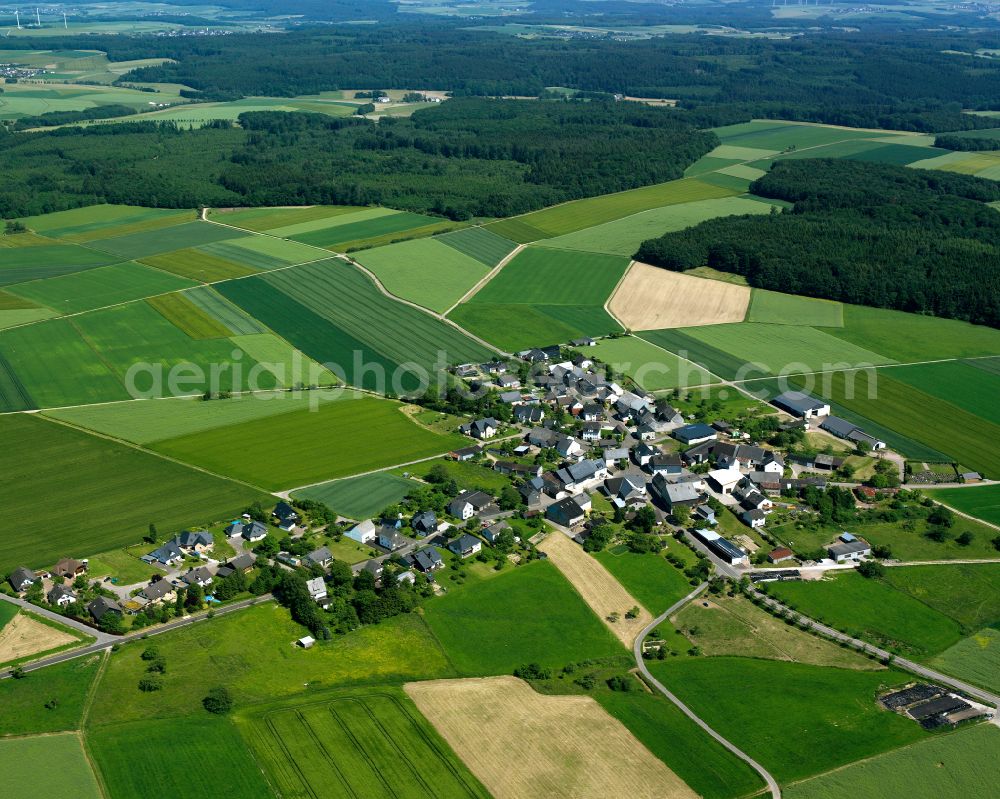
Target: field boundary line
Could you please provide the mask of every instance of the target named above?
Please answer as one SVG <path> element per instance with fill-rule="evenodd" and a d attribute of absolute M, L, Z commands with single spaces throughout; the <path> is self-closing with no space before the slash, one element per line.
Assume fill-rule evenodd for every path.
<path fill-rule="evenodd" d="M 85 729 L 96 695 L 100 682 L 106 670 L 107 665 L 110 659 L 109 650 L 102 650 L 99 655 L 101 662 L 88 690 L 81 716 L 80 727 L 81 731 Z"/>
<path fill-rule="evenodd" d="M 287 489 L 277 492 L 271 492 L 276 496 L 288 500 L 292 493 L 301 491 L 318 486 L 372 475 L 406 466 L 414 465 L 438 459 L 447 454 L 448 451 L 406 462 L 387 466 L 355 474 L 324 480 L 318 482 Z"/>
<path fill-rule="evenodd" d="M 526 244 L 517 244 L 515 248 L 506 256 L 470 289 L 450 307 L 442 313 L 445 317 L 460 305 L 466 303 L 486 285 L 493 280 L 500 271 L 518 254 L 529 245 Z M 482 226 L 478 226 L 483 230 Z"/>
<path fill-rule="evenodd" d="M 40 417 L 51 423 L 59 425 L 99 438 L 123 445 L 133 449 L 194 470 L 213 477 L 242 485 L 265 494 L 275 496 L 274 492 L 241 479 L 218 474 L 206 468 L 191 464 L 176 458 L 119 438 L 103 433 L 76 425 L 67 421 L 39 414 Z"/>
<path fill-rule="evenodd" d="M 631 330 L 611 311 L 610 306 L 616 295 L 625 281 L 627 277 L 636 265 L 637 261 L 630 259 L 628 265 L 610 293 L 603 306 L 604 311 L 628 334 L 631 335 Z"/>
<path fill-rule="evenodd" d="M 103 775 L 97 765 L 94 759 L 90 748 L 87 734 L 82 729 L 80 731 L 73 733 L 79 740 L 84 757 L 94 777 L 99 793 L 104 799 L 108 799 L 111 795 L 104 781 Z"/>
<path fill-rule="evenodd" d="M 633 644 L 633 652 L 639 672 L 645 680 L 659 691 L 690 719 L 694 722 L 711 737 L 738 758 L 748 764 L 764 781 L 773 799 L 781 799 L 781 790 L 777 781 L 761 764 L 716 731 L 662 684 L 649 670 L 642 655 L 642 644 L 649 633 L 706 590 L 708 586 L 708 582 L 703 582 L 692 591 L 650 622 L 641 632 Z"/>

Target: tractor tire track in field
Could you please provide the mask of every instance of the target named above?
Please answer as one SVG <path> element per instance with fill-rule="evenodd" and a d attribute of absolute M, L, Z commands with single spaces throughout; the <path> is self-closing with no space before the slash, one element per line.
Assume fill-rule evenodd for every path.
<path fill-rule="evenodd" d="M 502 268 L 521 252 L 528 245 L 522 244 L 517 244 L 517 246 L 494 267 L 489 272 L 450 307 L 444 311 L 443 316 L 447 316 L 458 306 L 468 301 L 476 294 L 500 272 Z"/>

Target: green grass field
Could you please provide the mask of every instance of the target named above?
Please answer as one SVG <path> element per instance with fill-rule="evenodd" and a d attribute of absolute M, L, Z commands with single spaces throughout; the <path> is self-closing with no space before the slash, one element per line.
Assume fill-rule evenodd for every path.
<path fill-rule="evenodd" d="M 5 710 L 0 716 L 0 736 L 15 735 L 27 735 L 75 730 L 80 727 L 87 692 L 98 670 L 100 656 L 94 655 L 47 667 L 32 678 L 0 681 L 0 703 Z M 54 699 L 56 703 L 55 707 L 46 709 L 45 704 Z M 17 607 L 4 603 L 4 607 Z"/>
<path fill-rule="evenodd" d="M 628 265 L 628 258 L 591 253 L 574 253 L 543 247 L 530 247 L 521 251 L 488 283 L 470 299 L 470 303 L 544 305 L 601 306 L 607 301 Z"/>
<path fill-rule="evenodd" d="M 71 733 L 66 734 L 13 739 L 0 739 L 0 768 L 5 784 L 25 786 L 17 792 L 26 797 L 72 796 L 81 799 L 101 799 L 102 795 L 95 777 L 89 765 L 79 736 Z"/>
<path fill-rule="evenodd" d="M 892 379 L 900 381 L 936 398 L 947 402 L 996 425 L 1000 425 L 1000 404 L 995 399 L 1000 396 L 1000 374 L 975 367 L 968 362 L 953 361 L 895 368 L 887 372 Z"/>
<path fill-rule="evenodd" d="M 242 715 L 236 722 L 280 796 L 387 796 L 418 799 L 429 796 L 451 799 L 488 798 L 487 792 L 399 688 L 386 686 L 368 690 L 355 689 L 318 696 L 306 696 L 298 701 L 266 706 Z"/>
<path fill-rule="evenodd" d="M 603 308 L 629 263 L 626 258 L 593 253 L 580 253 L 541 247 L 531 247 L 521 251 L 488 283 L 467 302 L 453 310 L 449 317 L 465 328 L 496 345 L 512 351 L 533 346 L 565 342 L 577 337 L 605 335 L 622 329 Z"/>
<path fill-rule="evenodd" d="M 197 780 L 199 794 L 224 799 L 270 799 L 273 795 L 232 722 L 226 718 L 214 717 L 203 710 L 195 717 L 145 721 L 93 728 L 88 734 L 88 744 L 112 799 L 150 795 L 184 795 L 191 791 L 192 778 Z"/>
<path fill-rule="evenodd" d="M 437 237 L 438 241 L 471 257 L 490 268 L 494 267 L 508 255 L 515 247 L 515 243 L 481 227 L 472 227 Z"/>
<path fill-rule="evenodd" d="M 910 745 L 788 787 L 784 795 L 791 799 L 841 799 L 848 796 L 858 799 L 884 799 L 888 797 L 907 797 L 911 799 L 936 799 L 962 796 L 975 797 L 991 795 L 1000 779 L 1000 761 L 994 756 L 1000 744 L 1000 731 L 989 725 L 980 725 Z"/>
<path fill-rule="evenodd" d="M 427 461 L 396 468 L 391 472 L 397 476 L 410 475 L 426 479 L 429 473 L 438 467 L 442 469 L 462 487 L 497 494 L 506 486 L 510 484 L 510 478 L 496 471 L 488 465 L 483 465 L 473 462 L 458 462 L 447 459 L 435 459 Z"/>
<path fill-rule="evenodd" d="M 996 525 L 1000 525 L 1000 485 L 990 485 L 971 488 L 930 490 L 926 492 L 931 497 L 956 509 Z"/>
<path fill-rule="evenodd" d="M 960 625 L 952 618 L 893 588 L 889 582 L 865 579 L 854 572 L 819 581 L 776 583 L 769 585 L 769 593 L 781 601 L 812 618 L 889 649 L 894 649 L 919 658 L 926 658 L 943 651 L 957 642 L 963 633 Z M 896 573 L 901 570 L 891 570 L 893 579 Z"/>
<path fill-rule="evenodd" d="M 787 123 L 768 120 L 755 120 L 750 122 L 737 124 L 713 129 L 723 144 L 776 151 L 794 147 L 799 150 L 810 147 L 816 147 L 849 140 L 885 137 L 891 135 L 889 131 L 879 132 L 841 128 L 829 126 Z M 900 137 L 901 142 L 906 141 L 905 137 Z"/>
<path fill-rule="evenodd" d="M 144 401 L 106 405 L 99 405 L 46 411 L 45 415 L 110 436 L 143 445 L 159 440 L 194 434 L 263 418 L 308 409 L 311 395 L 278 392 L 238 396 L 225 400 L 203 401 L 200 397 L 174 398 L 158 401 Z"/>
<path fill-rule="evenodd" d="M 636 335 L 662 349 L 677 354 L 706 369 L 712 374 L 729 379 L 737 377 L 745 366 L 745 362 L 739 358 L 707 344 L 682 330 L 676 329 L 662 329 L 659 330 L 642 331 Z"/>
<path fill-rule="evenodd" d="M 657 391 L 718 382 L 707 370 L 634 336 L 617 338 L 600 340 L 592 350 L 595 357 L 613 366 L 615 370 L 626 374 L 647 391 Z"/>
<path fill-rule="evenodd" d="M 25 327 L 3 331 L 0 335 L 0 354 L 30 400 L 37 407 L 54 407 L 129 399 L 129 396 L 118 377 L 83 338 L 76 326 L 75 320 L 53 319 Z M 16 405 L 12 407 L 8 390 L 8 403 L 4 410 L 17 409 Z"/>
<path fill-rule="evenodd" d="M 423 238 L 358 252 L 353 258 L 374 274 L 390 293 L 438 312 L 447 310 L 488 273 L 489 268 L 478 260 L 442 243 L 439 238 Z"/>
<path fill-rule="evenodd" d="M 741 192 L 708 184 L 693 178 L 682 179 L 612 194 L 572 201 L 488 225 L 486 229 L 517 242 L 525 243 L 566 234 L 663 206 L 727 197 Z"/>
<path fill-rule="evenodd" d="M 162 294 L 197 285 L 192 281 L 136 263 L 125 263 L 97 268 L 49 279 L 25 283 L 11 288 L 12 292 L 64 313 L 76 313 Z"/>
<path fill-rule="evenodd" d="M 335 259 L 216 285 L 217 290 L 318 362 L 338 365 L 348 382 L 371 388 L 391 389 L 399 394 L 418 387 L 420 381 L 412 371 L 397 371 L 399 364 L 414 363 L 429 372 L 434 372 L 440 353 L 444 353 L 445 363 L 470 362 L 489 358 L 490 351 L 436 318 L 384 296 L 363 273 L 339 260 Z M 387 377 L 379 386 L 380 377 L 375 370 L 380 364 Z M 356 363 L 356 357 L 364 358 L 362 364 Z M 372 365 L 373 369 L 363 369 L 364 364 Z"/>
<path fill-rule="evenodd" d="M 887 582 L 895 588 L 937 611 L 954 619 L 965 628 L 967 633 L 1000 623 L 1000 564 L 984 563 L 935 566 L 916 566 L 890 570 L 886 578 Z"/>
<path fill-rule="evenodd" d="M 950 674 L 993 691 L 1000 691 L 1000 631 L 994 627 L 987 627 L 963 639 L 931 660 L 928 665 L 945 673 Z"/>
<path fill-rule="evenodd" d="M 157 226 L 168 226 L 193 219 L 195 215 L 194 210 L 184 211 L 157 209 L 123 205 L 99 204 L 22 219 L 29 229 L 47 236 L 72 241 L 87 241 L 134 232 L 136 228 L 153 229 Z"/>
<path fill-rule="evenodd" d="M 252 608 L 158 636 L 155 644 L 169 665 L 162 690 L 150 695 L 137 690 L 136 683 L 145 672 L 146 663 L 139 658 L 146 645 L 140 641 L 113 654 L 97 691 L 91 713 L 92 724 L 115 724 L 119 722 L 178 717 L 206 717 L 200 701 L 211 687 L 222 685 L 230 689 L 237 707 L 300 695 L 304 692 L 349 685 L 372 685 L 457 676 L 419 613 L 400 615 L 317 644 L 307 652 L 292 645 L 308 631 L 291 620 L 287 610 L 271 602 Z"/>
<path fill-rule="evenodd" d="M 606 711 L 623 723 L 650 751 L 668 765 L 684 782 L 705 799 L 731 799 L 752 794 L 763 785 L 756 773 L 709 737 L 668 700 L 658 694 L 635 690 L 627 693 L 602 690 L 594 693 L 594 697 Z"/>
<path fill-rule="evenodd" d="M 0 454 L 0 470 L 6 476 L 0 488 L 0 499 L 12 518 L 31 518 L 32 526 L 16 526 L 4 534 L 0 571 L 5 573 L 18 565 L 47 566 L 62 556 L 82 557 L 140 540 L 149 523 L 154 521 L 163 533 L 224 519 L 241 510 L 261 494 L 241 485 L 191 470 L 183 466 L 46 420 L 24 416 L 0 416 L 0 430 L 5 445 Z M 66 511 L 72 512 L 73 522 L 67 523 Z M 47 530 L 42 538 L 35 533 L 39 529 Z"/>
<path fill-rule="evenodd" d="M 463 676 L 510 674 L 518 665 L 535 662 L 547 667 L 558 668 L 575 661 L 620 655 L 622 647 L 553 565 L 544 561 L 536 561 L 483 581 L 467 585 L 429 603 L 424 612 L 427 623 L 457 671 Z M 438 579 L 445 587 L 451 584 L 443 573 Z"/>
<path fill-rule="evenodd" d="M 159 441 L 152 446 L 157 451 L 212 471 L 273 488 L 289 488 L 356 474 L 378 468 L 443 453 L 460 445 L 465 440 L 456 434 L 451 436 L 437 434 L 409 420 L 395 402 L 365 396 L 322 404 L 315 413 L 307 408 Z"/>
<path fill-rule="evenodd" d="M 238 263 L 220 256 L 193 248 L 188 248 L 157 255 L 149 256 L 142 259 L 142 263 L 179 276 L 207 283 L 241 277 L 256 273 L 259 270 L 243 263 Z"/>
<path fill-rule="evenodd" d="M 232 331 L 192 302 L 185 293 L 178 292 L 149 299 L 148 304 L 153 308 L 167 321 L 193 339 L 200 340 L 226 338 Z"/>
<path fill-rule="evenodd" d="M 759 289 L 753 289 L 747 321 L 761 323 L 823 327 L 843 327 L 843 304 L 839 302 L 786 294 Z"/>
<path fill-rule="evenodd" d="M 821 773 L 905 745 L 926 736 L 918 725 L 881 709 L 876 703 L 876 694 L 881 688 L 907 682 L 910 676 L 894 671 L 869 672 L 748 658 L 716 657 L 708 658 L 682 658 L 650 663 L 651 672 L 715 729 L 760 761 L 782 783 Z"/>
<path fill-rule="evenodd" d="M 873 347 L 877 341 L 877 349 L 883 356 L 903 363 L 937 359 L 964 358 L 1000 354 L 1000 330 L 959 321 L 856 305 L 844 305 L 844 328 L 828 330 L 831 335 L 863 347 Z"/>
<path fill-rule="evenodd" d="M 319 248 L 267 235 L 256 235 L 199 245 L 198 250 L 219 256 L 264 271 L 283 266 L 292 265 L 327 257 L 327 253 Z"/>
<path fill-rule="evenodd" d="M 296 499 L 308 499 L 322 502 L 335 511 L 349 518 L 361 520 L 372 516 L 388 506 L 402 500 L 415 486 L 414 482 L 392 474 L 382 472 L 369 475 L 330 482 L 314 486 L 295 493 Z"/>
<path fill-rule="evenodd" d="M 746 363 L 758 365 L 749 376 L 812 371 L 826 371 L 838 364 L 853 366 L 888 363 L 892 360 L 870 350 L 838 340 L 825 332 L 811 328 L 798 328 L 791 335 L 787 325 L 741 323 L 687 328 L 680 330 L 684 334 Z"/>
<path fill-rule="evenodd" d="M 200 287 L 184 292 L 184 297 L 235 335 L 244 336 L 266 333 L 267 329 L 259 322 L 228 301 L 210 287 Z"/>
<path fill-rule="evenodd" d="M 767 204 L 741 197 L 729 196 L 718 198 L 671 205 L 640 212 L 633 215 L 546 240 L 546 245 L 566 249 L 632 256 L 643 241 L 660 236 L 667 232 L 680 230 L 717 217 L 748 214 L 768 214 L 770 209 Z"/>
<path fill-rule="evenodd" d="M 614 554 L 608 549 L 595 554 L 596 559 L 649 611 L 657 615 L 688 594 L 693 589 L 682 572 L 669 563 L 660 554 L 638 554 L 630 552 Z"/>
<path fill-rule="evenodd" d="M 32 323 L 55 317 L 59 315 L 56 311 L 46 308 L 35 307 L 33 308 L 25 308 L 0 310 L 0 330 Z"/>
<path fill-rule="evenodd" d="M 121 259 L 111 255 L 97 252 L 77 245 L 55 244 L 10 248 L 0 248 L 0 286 L 6 286 L 81 272 L 98 267 L 110 265 Z"/>
<path fill-rule="evenodd" d="M 274 229 L 316 220 L 326 219 L 363 210 L 360 206 L 308 206 L 296 208 L 274 208 L 270 207 L 239 209 L 232 211 L 212 210 L 208 217 L 222 223 L 258 232 L 274 231 Z"/>
<path fill-rule="evenodd" d="M 410 212 L 395 212 L 388 214 L 298 234 L 290 234 L 271 231 L 275 235 L 285 235 L 292 240 L 319 247 L 334 248 L 343 245 L 344 249 L 349 249 L 350 245 L 391 234 L 396 234 L 441 222 L 438 218 Z"/>
<path fill-rule="evenodd" d="M 234 239 L 248 235 L 241 231 L 200 221 L 194 221 L 159 229 L 112 237 L 89 243 L 92 248 L 126 259 L 138 259 L 218 241 Z"/>
<path fill-rule="evenodd" d="M 327 213 L 310 218 L 306 218 L 267 229 L 268 235 L 287 238 L 323 231 L 331 231 L 338 227 L 346 226 L 374 219 L 396 215 L 398 211 L 390 208 L 380 207 L 353 207 L 345 206 L 342 213 Z"/>

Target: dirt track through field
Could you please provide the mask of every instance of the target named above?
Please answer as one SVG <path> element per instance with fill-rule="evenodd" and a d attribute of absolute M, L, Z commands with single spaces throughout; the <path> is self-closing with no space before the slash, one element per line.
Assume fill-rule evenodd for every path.
<path fill-rule="evenodd" d="M 0 631 L 0 664 L 53 649 L 57 647 L 77 641 L 76 637 L 35 620 L 21 611 Z"/>
<path fill-rule="evenodd" d="M 608 310 L 629 330 L 646 330 L 742 322 L 746 315 L 751 295 L 750 287 L 681 274 L 635 261 L 608 304 Z"/>
<path fill-rule="evenodd" d="M 546 537 L 538 546 L 539 550 L 546 553 L 551 561 L 570 582 L 590 607 L 626 647 L 631 648 L 635 636 L 648 624 L 652 617 L 604 566 L 561 532 L 555 532 Z M 637 605 L 641 610 L 635 619 L 626 618 L 625 613 Z M 616 611 L 620 618 L 615 622 L 608 621 L 608 617 Z"/>
<path fill-rule="evenodd" d="M 569 799 L 609 799 L 620 796 L 629 799 L 687 799 L 697 795 L 645 747 L 632 733 L 589 696 L 548 696 L 539 694 L 521 680 L 510 676 L 408 683 L 404 689 L 422 712 L 496 799 L 536 799 L 540 797 L 565 797 Z"/>

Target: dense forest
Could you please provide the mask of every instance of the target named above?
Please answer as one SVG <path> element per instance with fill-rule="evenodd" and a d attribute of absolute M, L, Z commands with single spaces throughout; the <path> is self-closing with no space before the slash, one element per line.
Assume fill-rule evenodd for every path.
<path fill-rule="evenodd" d="M 1000 60 L 971 58 L 976 49 L 993 46 L 991 35 L 954 32 L 862 33 L 831 32 L 782 40 L 680 35 L 637 41 L 525 39 L 443 23 L 399 21 L 392 25 L 300 29 L 277 35 L 255 34 L 207 38 L 102 37 L 98 45 L 92 38 L 8 39 L 4 47 L 64 49 L 100 46 L 115 61 L 156 57 L 172 58 L 174 62 L 138 69 L 122 77 L 121 82 L 148 81 L 187 84 L 201 99 L 226 99 L 252 95 L 291 96 L 341 89 L 440 89 L 463 95 L 536 96 L 549 86 L 679 100 L 717 123 L 756 116 L 934 132 L 993 126 L 996 121 L 961 113 L 962 108 L 987 109 L 1000 98 Z"/>
<path fill-rule="evenodd" d="M 983 202 L 1000 200 L 1000 184 L 975 177 L 846 160 L 805 159 L 776 162 L 769 173 L 751 185 L 752 193 L 793 203 L 789 210 L 769 216 L 723 217 L 643 243 L 635 258 L 679 272 L 702 264 L 745 276 L 752 286 L 798 294 L 954 318 L 1000 327 L 1000 214 Z"/>
<path fill-rule="evenodd" d="M 378 204 L 458 218 L 510 215 L 571 199 L 617 191 L 681 177 L 684 168 L 719 143 L 713 132 L 695 130 L 680 114 L 639 104 L 604 102 L 572 103 L 461 98 L 417 112 L 409 119 L 385 119 L 378 124 L 358 117 L 336 118 L 314 113 L 256 112 L 241 115 L 239 129 L 223 121 L 195 131 L 182 130 L 172 123 L 139 122 L 0 136 L 0 217 L 16 217 L 100 202 L 124 203 L 162 207 L 309 204 Z"/>
<path fill-rule="evenodd" d="M 985 151 L 1000 150 L 1000 138 L 993 138 L 986 136 L 981 137 L 973 135 L 967 136 L 942 134 L 935 137 L 935 147 L 959 151 Z"/>

